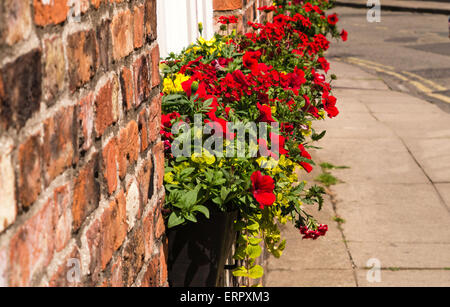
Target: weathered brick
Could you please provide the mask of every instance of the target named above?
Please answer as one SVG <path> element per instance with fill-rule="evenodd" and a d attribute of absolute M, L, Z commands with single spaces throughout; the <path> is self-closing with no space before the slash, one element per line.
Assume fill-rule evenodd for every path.
<path fill-rule="evenodd" d="M 149 144 L 149 137 L 148 132 L 149 132 L 148 128 L 149 128 L 148 112 L 146 108 L 145 107 L 139 114 L 138 121 L 138 125 L 140 134 L 140 138 L 141 142 L 140 141 L 141 147 L 140 145 L 141 152 L 145 151 L 148 148 Z"/>
<path fill-rule="evenodd" d="M 78 107 L 77 116 L 78 114 L 79 127 L 81 127 L 81 136 L 78 142 L 81 147 L 82 151 L 87 151 L 91 147 L 93 143 L 92 138 L 93 129 L 94 125 L 94 109 L 93 105 L 94 101 L 94 95 L 90 92 L 84 97 L 80 100 L 77 107 Z"/>
<path fill-rule="evenodd" d="M 55 189 L 53 198 L 56 217 L 55 247 L 55 248 L 58 253 L 65 248 L 71 237 L 72 223 L 72 218 L 71 209 L 72 199 L 68 183 Z"/>
<path fill-rule="evenodd" d="M 159 85 L 161 81 L 160 73 L 159 68 L 160 58 L 160 54 L 159 45 L 157 45 L 152 49 L 151 54 L 152 76 L 152 87 L 155 87 Z"/>
<path fill-rule="evenodd" d="M 132 232 L 126 244 L 123 249 L 122 255 L 123 259 L 122 278 L 126 287 L 132 285 L 144 263 L 145 249 L 144 243 L 144 239 L 142 229 L 139 228 Z"/>
<path fill-rule="evenodd" d="M 44 46 L 43 50 L 44 52 L 44 77 L 43 81 L 44 97 L 47 101 L 55 98 L 64 88 L 65 71 L 65 67 L 64 50 L 62 40 L 59 36 L 53 36 L 53 37 L 46 39 L 43 44 Z"/>
<path fill-rule="evenodd" d="M 146 39 L 147 41 L 151 41 L 156 39 L 157 37 L 157 19 L 156 0 L 146 0 L 145 3 L 145 7 L 144 20 L 145 24 L 144 28 Z"/>
<path fill-rule="evenodd" d="M 154 248 L 153 250 L 154 242 L 154 235 L 153 231 L 154 227 L 154 220 L 153 215 L 154 214 L 150 213 L 145 217 L 144 218 L 142 224 L 144 236 L 145 248 L 145 261 L 148 261 L 153 256 Z"/>
<path fill-rule="evenodd" d="M 6 246 L 0 246 L 0 287 L 7 287 L 9 282 L 8 283 L 8 279 L 7 274 L 8 274 L 7 270 L 8 266 L 8 262 L 7 257 L 8 259 L 7 253 L 8 251 Z"/>
<path fill-rule="evenodd" d="M 73 287 L 81 285 L 81 279 L 82 263 L 81 263 L 79 250 L 77 246 L 74 246 L 73 248 L 61 262 L 61 263 L 57 269 L 49 278 L 49 287 Z"/>
<path fill-rule="evenodd" d="M 33 275 L 47 266 L 50 262 L 54 253 L 55 243 L 55 224 L 56 218 L 54 204 L 53 200 L 50 200 L 33 216 L 24 223 L 13 236 L 10 242 L 9 250 L 10 274 L 10 286 L 29 286 Z"/>
<path fill-rule="evenodd" d="M 114 60 L 118 60 L 130 54 L 133 50 L 133 25 L 131 12 L 128 9 L 121 12 L 114 16 L 111 25 L 111 31 L 113 51 L 113 56 Z"/>
<path fill-rule="evenodd" d="M 77 130 L 76 121 L 74 117 L 74 107 L 67 107 L 58 111 L 55 115 L 44 122 L 43 159 L 45 163 L 44 170 L 46 184 L 48 185 L 67 168 L 76 162 L 77 154 Z"/>
<path fill-rule="evenodd" d="M 239 9 L 243 8 L 242 7 L 242 0 L 213 0 L 213 9 L 216 11 L 229 11 Z"/>
<path fill-rule="evenodd" d="M 153 98 L 150 108 L 149 123 L 148 128 L 149 142 L 152 143 L 156 141 L 158 139 L 160 130 L 161 120 L 161 97 L 158 95 L 157 97 Z"/>
<path fill-rule="evenodd" d="M 87 31 L 80 31 L 72 34 L 67 37 L 67 56 L 69 63 L 69 87 L 72 92 L 87 83 L 95 74 L 99 67 L 99 48 L 94 30 L 89 30 Z"/>
<path fill-rule="evenodd" d="M 144 5 L 139 5 L 134 8 L 133 15 L 133 22 L 134 44 L 134 48 L 140 48 L 143 46 L 144 40 Z"/>
<path fill-rule="evenodd" d="M 165 169 L 164 160 L 164 146 L 163 142 L 159 142 L 153 147 L 153 151 L 155 164 L 154 169 L 155 167 L 155 171 L 157 178 L 157 189 L 159 189 L 162 187 L 164 176 L 164 167 Z"/>
<path fill-rule="evenodd" d="M 122 257 L 118 256 L 112 264 L 111 267 L 111 275 L 110 280 L 108 286 L 115 287 L 123 287 L 125 286 L 123 278 L 124 273 L 123 272 L 123 262 Z"/>
<path fill-rule="evenodd" d="M 137 178 L 139 186 L 140 196 L 140 200 L 141 204 L 145 207 L 148 201 L 148 199 L 152 197 L 153 193 L 153 182 L 152 178 L 153 172 L 153 167 L 151 158 L 149 157 L 143 161 L 138 172 Z"/>
<path fill-rule="evenodd" d="M 41 164 L 42 148 L 40 142 L 40 135 L 36 134 L 28 138 L 24 143 L 19 146 L 18 153 L 19 171 L 18 186 L 19 200 L 23 207 L 29 207 L 37 198 L 41 191 Z"/>
<path fill-rule="evenodd" d="M 4 230 L 15 221 L 17 213 L 15 193 L 15 177 L 14 170 L 11 159 L 11 154 L 13 149 L 12 142 L 7 142 L 3 139 L 0 139 L 0 205 L 0 233 Z"/>
<path fill-rule="evenodd" d="M 54 0 L 50 1 L 46 0 L 33 0 L 34 10 L 34 20 L 37 26 L 44 26 L 54 24 L 58 24 L 64 22 L 66 19 L 69 11 L 68 0 Z"/>
<path fill-rule="evenodd" d="M 133 178 L 127 187 L 126 198 L 127 219 L 128 227 L 128 232 L 133 228 L 135 224 L 137 219 L 139 218 L 141 206 L 140 201 L 140 194 L 137 179 Z"/>
<path fill-rule="evenodd" d="M 96 112 L 95 125 L 97 137 L 100 137 L 110 125 L 117 121 L 119 116 L 118 103 L 118 83 L 117 78 L 118 77 L 114 76 L 105 83 L 100 89 L 97 94 L 95 101 Z"/>
<path fill-rule="evenodd" d="M 104 177 L 105 177 L 109 194 L 112 194 L 117 188 L 117 169 L 118 153 L 119 153 L 118 149 L 118 145 L 117 138 L 113 137 L 104 148 L 102 153 Z"/>
<path fill-rule="evenodd" d="M 111 42 L 110 33 L 110 20 L 106 19 L 107 20 L 102 20 L 101 24 L 98 26 L 96 34 L 99 47 L 99 63 L 100 67 L 104 69 L 106 71 L 108 71 L 110 67 L 110 46 Z"/>
<path fill-rule="evenodd" d="M 166 232 L 166 228 L 164 218 L 161 212 L 161 208 L 162 204 L 160 202 L 157 207 L 156 206 L 154 210 L 155 222 L 155 238 L 158 239 Z"/>
<path fill-rule="evenodd" d="M 128 227 L 126 219 L 126 203 L 123 191 L 120 191 L 116 199 L 110 202 L 109 206 L 97 220 L 91 225 L 86 234 L 88 246 L 91 258 L 90 269 L 91 273 L 94 275 L 100 271 L 105 269 L 107 265 L 110 261 L 114 252 L 121 246 L 126 236 Z"/>
<path fill-rule="evenodd" d="M 168 241 L 167 236 L 163 241 L 161 246 L 160 249 L 160 285 L 162 286 L 167 284 L 168 280 L 168 270 L 167 266 L 168 260 Z"/>
<path fill-rule="evenodd" d="M 8 128 L 13 125 L 18 129 L 24 126 L 26 122 L 35 112 L 39 110 L 40 105 L 42 76 L 41 61 L 41 49 L 35 49 L 21 56 L 11 63 L 5 65 L 0 71 L 0 78 L 2 82 L 3 93 L 0 97 L 0 126 L 4 128 Z"/>
<path fill-rule="evenodd" d="M 120 79 L 122 94 L 123 103 L 122 101 L 123 106 L 126 110 L 130 110 L 133 106 L 134 103 L 133 98 L 133 78 L 131 70 L 127 67 L 123 67 L 121 71 Z"/>
<path fill-rule="evenodd" d="M 148 57 L 145 55 L 143 55 L 134 62 L 133 67 L 133 71 L 135 94 L 135 105 L 138 106 L 147 99 L 149 98 L 150 91 L 151 89 L 150 70 Z"/>
<path fill-rule="evenodd" d="M 99 199 L 99 185 L 96 179 L 96 175 L 98 172 L 98 163 L 97 161 L 98 157 L 96 153 L 92 158 L 80 171 L 74 182 L 72 213 L 73 219 L 73 230 L 75 231 L 79 229 L 84 220 L 94 209 L 98 207 Z"/>
<path fill-rule="evenodd" d="M 133 120 L 128 123 L 126 127 L 121 130 L 119 136 L 119 175 L 122 180 L 126 176 L 127 167 L 135 163 L 137 160 L 139 153 L 139 135 L 138 126 L 136 122 Z"/>
<path fill-rule="evenodd" d="M 160 257 L 154 257 L 149 263 L 146 268 L 143 279 L 141 283 L 141 287 L 156 287 L 160 286 L 159 267 L 160 267 L 159 258 Z"/>
<path fill-rule="evenodd" d="M 9 45 L 13 45 L 18 42 L 22 41 L 28 38 L 31 32 L 32 28 L 31 11 L 30 6 L 27 2 L 23 1 L 11 0 L 3 0 L 1 5 L 0 12 L 0 21 L 1 19 L 3 24 L 0 28 L 0 42 L 4 42 Z"/>

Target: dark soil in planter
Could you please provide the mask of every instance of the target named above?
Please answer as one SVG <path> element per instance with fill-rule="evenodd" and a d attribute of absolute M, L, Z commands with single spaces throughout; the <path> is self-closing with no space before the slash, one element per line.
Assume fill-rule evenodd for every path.
<path fill-rule="evenodd" d="M 167 234 L 168 238 L 169 252 L 168 258 L 169 284 L 173 287 L 211 287 L 218 286 L 219 277 L 224 269 L 225 261 L 237 236 L 233 228 L 233 222 L 237 216 L 237 212 L 211 212 L 210 219 L 198 216 L 198 222 L 176 227 L 168 230 Z"/>

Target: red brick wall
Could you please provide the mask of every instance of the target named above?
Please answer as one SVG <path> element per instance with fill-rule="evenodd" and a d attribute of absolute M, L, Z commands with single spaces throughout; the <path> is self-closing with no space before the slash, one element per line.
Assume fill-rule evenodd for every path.
<path fill-rule="evenodd" d="M 79 19 L 68 18 L 68 0 L 2 0 L 0 4 L 0 285 L 21 286 L 35 285 L 66 286 L 122 286 L 167 286 L 165 225 L 160 211 L 163 200 L 162 178 L 164 169 L 163 146 L 159 139 L 160 107 L 158 62 L 159 50 L 156 41 L 156 0 L 80 0 L 81 15 Z"/>
<path fill-rule="evenodd" d="M 254 22 L 258 21 L 258 8 L 264 6 L 273 4 L 273 0 L 213 0 L 214 18 L 214 22 L 217 32 L 221 26 L 217 24 L 217 19 L 221 16 L 225 16 L 234 15 L 239 17 L 239 22 L 237 25 L 237 30 L 240 32 L 246 32 L 252 30 L 247 24 L 248 20 Z M 264 12 L 260 12 L 259 22 L 262 22 L 268 18 L 269 20 L 272 16 L 267 16 Z"/>

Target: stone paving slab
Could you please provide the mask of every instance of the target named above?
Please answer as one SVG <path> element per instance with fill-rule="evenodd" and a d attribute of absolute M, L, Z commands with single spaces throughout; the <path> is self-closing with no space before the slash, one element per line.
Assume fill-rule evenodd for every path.
<path fill-rule="evenodd" d="M 352 287 L 356 286 L 353 270 L 322 270 L 314 269 L 312 270 L 285 270 L 269 271 L 265 280 L 265 285 L 268 287 Z"/>
<path fill-rule="evenodd" d="M 364 287 L 421 287 L 425 286 L 430 287 L 450 287 L 450 270 L 402 270 L 398 271 L 382 270 L 381 273 L 381 282 L 377 283 L 371 283 L 367 281 L 367 270 L 358 270 L 357 274 L 359 286 Z"/>
<path fill-rule="evenodd" d="M 448 209 L 450 210 L 450 183 L 442 183 L 440 184 L 436 184 L 436 188 L 437 188 L 441 196 L 446 204 Z"/>
<path fill-rule="evenodd" d="M 348 244 L 352 257 L 357 268 L 362 269 L 367 267 L 369 259 L 375 258 L 379 260 L 382 268 L 401 268 L 406 269 L 410 268 L 439 269 L 450 268 L 450 243 L 427 243 L 376 242 L 348 242 Z"/>

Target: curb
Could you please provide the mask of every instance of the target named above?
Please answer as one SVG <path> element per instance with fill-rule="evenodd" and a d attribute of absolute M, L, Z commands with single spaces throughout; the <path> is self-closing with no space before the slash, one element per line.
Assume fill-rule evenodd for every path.
<path fill-rule="evenodd" d="M 407 12 L 424 13 L 441 14 L 446 15 L 450 15 L 450 9 L 433 8 L 419 7 L 409 7 L 397 5 L 387 4 L 381 4 L 381 9 L 383 9 L 391 11 L 402 11 Z M 334 2 L 337 6 L 341 6 L 359 8 L 371 8 L 368 6 L 364 3 L 357 2 L 341 1 L 338 0 Z"/>

